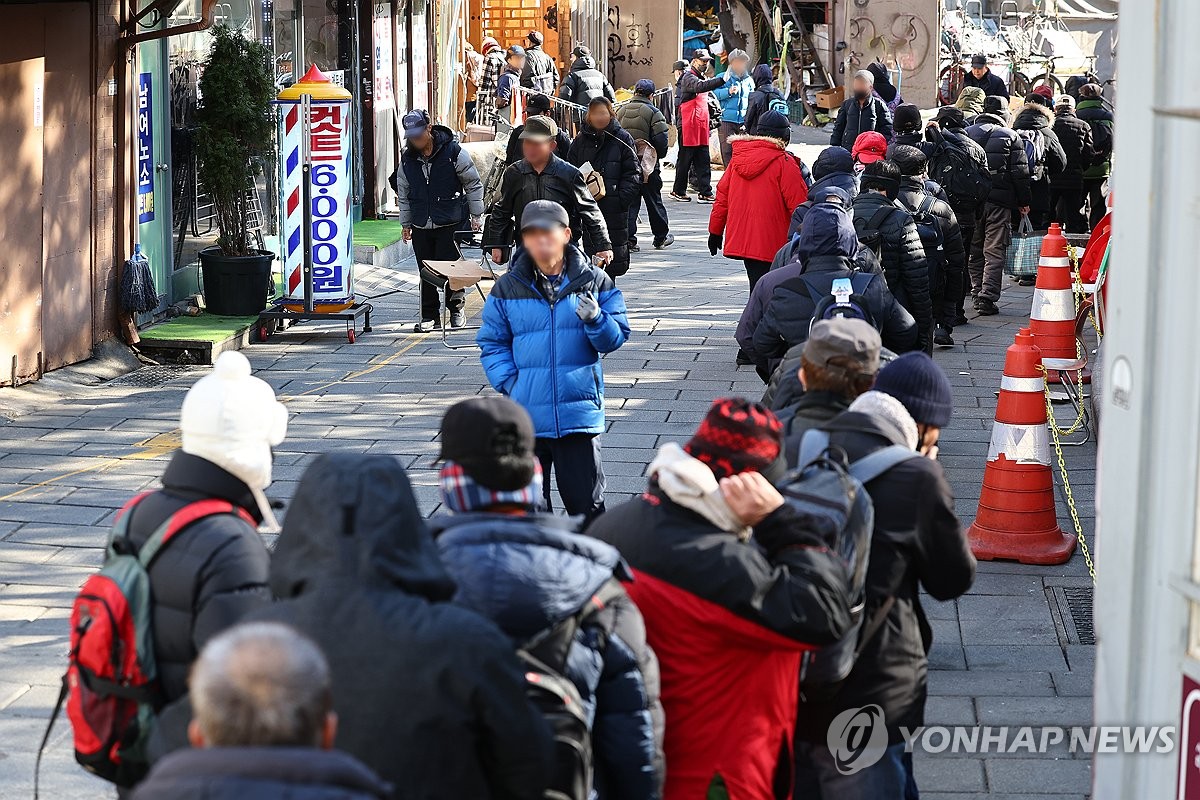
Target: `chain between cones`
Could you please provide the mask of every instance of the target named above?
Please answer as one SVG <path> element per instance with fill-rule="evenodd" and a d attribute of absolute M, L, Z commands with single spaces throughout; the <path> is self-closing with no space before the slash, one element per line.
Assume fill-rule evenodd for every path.
<path fill-rule="evenodd" d="M 1073 279 L 1073 286 L 1077 299 L 1077 303 L 1087 302 L 1087 294 L 1081 276 L 1081 267 L 1076 248 L 1072 245 L 1068 244 L 1066 248 L 1071 264 Z M 1103 334 L 1095 316 L 1095 305 L 1094 302 L 1087 312 L 1087 318 L 1093 329 L 1099 343 L 1103 338 Z"/>
<path fill-rule="evenodd" d="M 1059 427 L 1055 418 L 1050 390 L 1048 382 L 1044 391 L 1048 425 L 1058 464 L 1067 504 L 1080 548 L 1093 585 L 1096 583 L 1095 567 L 1077 510 L 1061 444 Z M 1044 365 L 1039 365 L 1039 369 L 1045 377 L 1047 371 Z M 1072 428 L 1072 432 L 1080 424 L 1083 413 Z"/>

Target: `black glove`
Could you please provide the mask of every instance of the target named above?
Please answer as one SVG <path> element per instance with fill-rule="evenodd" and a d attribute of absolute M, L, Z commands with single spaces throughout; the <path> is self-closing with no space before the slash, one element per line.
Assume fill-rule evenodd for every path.
<path fill-rule="evenodd" d="M 710 233 L 708 239 L 708 248 L 712 256 L 716 256 L 722 247 L 723 239 L 722 234 L 714 234 Z"/>

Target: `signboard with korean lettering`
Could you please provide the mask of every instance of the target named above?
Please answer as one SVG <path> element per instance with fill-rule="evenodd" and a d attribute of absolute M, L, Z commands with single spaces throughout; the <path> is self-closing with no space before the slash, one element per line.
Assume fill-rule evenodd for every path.
<path fill-rule="evenodd" d="M 136 162 L 137 200 L 138 223 L 145 223 L 153 221 L 155 216 L 154 195 L 155 171 L 152 112 L 152 73 L 140 73 L 136 98 L 136 143 L 137 147 Z"/>
<path fill-rule="evenodd" d="M 1181 730 L 1179 740 L 1179 751 L 1178 800 L 1200 800 L 1200 684 L 1185 674 L 1183 680 L 1181 711 Z"/>
<path fill-rule="evenodd" d="M 284 290 L 285 308 L 303 311 L 305 297 L 304 226 L 308 225 L 311 236 L 312 293 L 314 310 L 328 312 L 344 310 L 354 304 L 352 243 L 350 129 L 351 124 L 350 93 L 334 85 L 314 67 L 301 80 L 281 93 L 278 98 L 281 109 L 279 130 L 285 286 Z M 306 162 L 309 166 L 310 201 L 306 209 L 303 202 L 303 182 Z M 303 124 L 301 99 L 305 94 L 310 98 L 308 125 Z"/>

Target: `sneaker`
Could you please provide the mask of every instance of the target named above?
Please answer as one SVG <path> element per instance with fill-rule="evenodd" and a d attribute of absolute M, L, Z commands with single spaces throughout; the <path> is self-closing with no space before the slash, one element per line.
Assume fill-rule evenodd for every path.
<path fill-rule="evenodd" d="M 466 322 L 465 310 L 457 310 L 451 312 L 450 319 L 450 324 L 451 328 L 461 328 L 465 326 Z"/>
<path fill-rule="evenodd" d="M 675 240 L 673 234 L 669 233 L 666 236 L 660 239 L 655 239 L 653 244 L 655 249 L 661 249 L 671 245 Z"/>
<path fill-rule="evenodd" d="M 999 314 L 999 310 L 995 302 L 984 298 L 978 298 L 975 302 L 974 306 L 978 316 L 989 316 Z"/>
<path fill-rule="evenodd" d="M 934 345 L 941 347 L 949 347 L 954 345 L 955 343 L 951 335 L 951 331 L 943 325 L 937 325 L 934 337 Z"/>
<path fill-rule="evenodd" d="M 705 203 L 710 204 L 715 202 L 715 196 L 711 195 L 699 194 L 697 200 L 701 203 Z"/>
<path fill-rule="evenodd" d="M 676 193 L 672 191 L 669 195 L 673 200 L 680 202 L 691 202 L 691 197 L 686 194 L 681 195 Z"/>
<path fill-rule="evenodd" d="M 440 329 L 441 323 L 439 319 L 430 319 L 428 320 L 423 320 L 416 324 L 413 329 L 413 333 L 429 333 Z"/>
<path fill-rule="evenodd" d="M 1022 277 L 1017 279 L 1017 284 L 1021 286 L 1034 286 L 1036 283 L 1036 278 L 1032 277 Z"/>
<path fill-rule="evenodd" d="M 956 315 L 952 322 L 952 327 L 957 327 L 968 324 L 969 321 L 965 314 L 965 311 L 960 310 Z"/>
<path fill-rule="evenodd" d="M 640 252 L 640 248 L 636 242 L 630 242 L 627 246 L 628 252 Z"/>
<path fill-rule="evenodd" d="M 744 350 L 739 349 L 735 360 L 736 366 L 750 366 L 754 364 L 754 362 Z"/>

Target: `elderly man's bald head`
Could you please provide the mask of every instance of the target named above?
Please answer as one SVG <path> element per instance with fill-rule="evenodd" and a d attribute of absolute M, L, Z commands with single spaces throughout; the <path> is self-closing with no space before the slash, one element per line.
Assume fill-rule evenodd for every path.
<path fill-rule="evenodd" d="M 323 655 L 313 642 L 290 627 L 276 623 L 249 623 L 236 626 L 209 641 L 193 666 L 190 679 L 190 696 L 194 711 L 191 735 L 193 745 L 219 747 L 331 747 L 336 720 L 332 712 L 330 669 Z"/>

